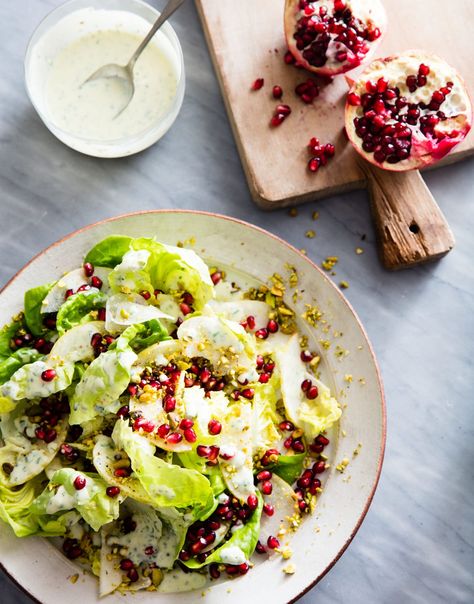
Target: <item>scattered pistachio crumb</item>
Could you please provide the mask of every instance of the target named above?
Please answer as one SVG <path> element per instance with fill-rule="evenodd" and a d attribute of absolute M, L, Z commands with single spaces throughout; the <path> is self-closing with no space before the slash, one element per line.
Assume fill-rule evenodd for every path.
<path fill-rule="evenodd" d="M 311 229 L 305 232 L 305 237 L 309 238 L 310 239 L 314 238 L 316 235 L 315 231 Z"/>
<path fill-rule="evenodd" d="M 306 320 L 310 325 L 314 327 L 320 321 L 322 317 L 322 313 L 318 307 L 314 305 L 313 306 L 309 304 L 305 304 L 306 310 L 302 316 L 302 318 Z"/>
<path fill-rule="evenodd" d="M 361 385 L 365 385 L 366 383 L 366 381 L 364 377 L 359 378 L 358 380 Z"/>
<path fill-rule="evenodd" d="M 327 350 L 330 348 L 331 344 L 332 343 L 328 340 L 319 340 L 319 342 L 322 347 Z"/>
<path fill-rule="evenodd" d="M 362 447 L 362 443 L 360 441 L 357 446 L 354 450 L 353 452 L 353 456 L 356 457 L 360 452 Z"/>
<path fill-rule="evenodd" d="M 321 264 L 322 268 L 327 271 L 331 271 L 338 261 L 338 257 L 336 256 L 328 256 Z"/>
<path fill-rule="evenodd" d="M 319 212 L 317 211 L 313 211 L 312 214 L 312 219 L 315 220 L 319 219 Z"/>
<path fill-rule="evenodd" d="M 363 252 L 364 254 L 364 252 L 363 248 L 359 247 L 357 247 L 356 249 L 355 247 L 355 252 L 357 255 L 361 255 Z"/>
<path fill-rule="evenodd" d="M 344 379 L 347 383 L 352 383 L 353 379 L 353 378 L 352 374 L 345 374 Z"/>
<path fill-rule="evenodd" d="M 298 211 L 296 207 L 291 207 L 288 211 L 288 215 L 291 217 L 296 217 L 298 215 Z"/>
<path fill-rule="evenodd" d="M 69 579 L 70 583 L 74 584 L 78 581 L 79 577 L 79 574 L 77 573 L 75 574 L 70 576 Z"/>
<path fill-rule="evenodd" d="M 292 549 L 289 547 L 287 547 L 281 550 L 281 554 L 282 558 L 286 560 L 290 559 L 293 553 Z"/>
<path fill-rule="evenodd" d="M 341 462 L 336 466 L 336 470 L 341 473 L 341 474 L 345 472 L 346 469 L 350 462 L 348 458 L 346 457 L 341 460 Z"/>
<path fill-rule="evenodd" d="M 346 438 L 347 434 L 346 430 L 342 430 L 341 433 L 344 438 L 345 436 Z"/>
<path fill-rule="evenodd" d="M 292 563 L 290 563 L 283 568 L 283 572 L 288 575 L 294 574 L 296 571 L 296 566 Z"/>
<path fill-rule="evenodd" d="M 345 289 L 349 288 L 349 283 L 346 281 L 344 280 L 339 283 L 339 287 L 342 289 Z"/>
<path fill-rule="evenodd" d="M 307 253 L 306 249 L 302 248 L 300 248 L 300 252 L 304 255 L 307 255 Z"/>

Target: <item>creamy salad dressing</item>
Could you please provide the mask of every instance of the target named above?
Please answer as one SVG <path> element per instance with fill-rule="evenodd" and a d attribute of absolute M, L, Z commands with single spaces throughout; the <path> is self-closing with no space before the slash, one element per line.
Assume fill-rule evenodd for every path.
<path fill-rule="evenodd" d="M 127 96 L 122 83 L 116 79 L 101 79 L 84 84 L 85 80 L 100 67 L 109 63 L 125 65 L 142 40 L 142 36 L 120 29 L 100 30 L 79 38 L 63 48 L 53 60 L 46 90 L 46 96 L 51 118 L 58 127 L 72 134 L 86 138 L 105 141 L 129 137 L 144 131 L 164 116 L 171 106 L 177 90 L 178 77 L 174 63 L 159 37 L 151 42 L 137 61 L 134 71 L 135 92 L 129 106 L 119 115 Z"/>

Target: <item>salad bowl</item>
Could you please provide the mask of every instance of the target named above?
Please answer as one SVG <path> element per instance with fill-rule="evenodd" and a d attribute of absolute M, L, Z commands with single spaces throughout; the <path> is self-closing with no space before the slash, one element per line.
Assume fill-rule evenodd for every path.
<path fill-rule="evenodd" d="M 284 241 L 252 225 L 224 216 L 202 212 L 171 210 L 157 210 L 124 215 L 97 223 L 75 232 L 47 248 L 15 275 L 0 293 L 0 324 L 7 324 L 22 308 L 23 294 L 27 290 L 50 281 L 80 265 L 87 251 L 109 236 L 152 237 L 163 243 L 191 248 L 211 267 L 217 266 L 243 287 L 254 288 L 291 274 L 291 289 L 287 288 L 285 302 L 296 312 L 298 330 L 308 338 L 308 348 L 318 351 L 321 361 L 319 367 L 321 378 L 330 388 L 342 408 L 342 417 L 330 433 L 331 444 L 327 451 L 327 469 L 322 490 L 313 513 L 305 515 L 300 527 L 292 534 L 287 556 L 261 556 L 247 575 L 232 580 L 223 576 L 198 591 L 179 593 L 163 593 L 142 591 L 125 596 L 140 604 L 158 602 L 191 604 L 198 600 L 211 604 L 233 604 L 245 600 L 251 590 L 254 600 L 271 596 L 275 604 L 293 602 L 314 585 L 336 562 L 348 546 L 366 515 L 374 494 L 381 470 L 385 444 L 386 419 L 383 390 L 377 365 L 371 346 L 360 322 L 347 301 L 326 275 L 306 257 Z M 107 601 L 113 604 L 125 601 L 123 594 L 115 592 L 100 600 L 96 579 L 69 560 L 50 542 L 39 537 L 17 538 L 6 525 L 0 524 L 0 563 L 5 572 L 33 599 L 43 604 L 53 604 L 61 599 L 73 604 Z"/>

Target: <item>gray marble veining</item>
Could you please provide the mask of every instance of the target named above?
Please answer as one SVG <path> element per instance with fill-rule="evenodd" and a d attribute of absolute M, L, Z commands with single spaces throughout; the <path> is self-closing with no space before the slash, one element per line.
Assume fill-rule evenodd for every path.
<path fill-rule="evenodd" d="M 98 219 L 138 209 L 161 208 L 191 208 L 220 212 L 253 222 L 281 236 L 306 251 L 318 263 L 328 255 L 339 255 L 336 280 L 349 280 L 347 296 L 364 323 L 375 348 L 384 377 L 388 408 L 388 437 L 386 458 L 381 482 L 368 515 L 351 547 L 328 575 L 302 599 L 301 603 L 396 604 L 468 604 L 474 602 L 474 518 L 472 502 L 474 495 L 474 390 L 473 386 L 474 330 L 474 272 L 471 265 L 474 254 L 474 159 L 426 174 L 427 182 L 451 224 L 457 240 L 456 249 L 440 262 L 398 273 L 387 273 L 379 264 L 366 194 L 358 191 L 301 207 L 297 218 L 289 218 L 285 210 L 266 214 L 252 205 L 194 6 L 190 2 L 172 19 L 184 48 L 187 73 L 187 91 L 183 109 L 174 127 L 157 146 L 137 156 L 121 160 L 99 160 L 82 156 L 66 148 L 45 129 L 28 101 L 23 82 L 22 61 L 28 37 L 43 15 L 60 2 L 56 0 L 23 0 L 15 2 L 0 2 L 0 199 L 0 284 L 5 283 L 30 257 L 64 234 Z M 5 578 L 0 576 L 0 603 L 25 604 L 30 600 Z M 318 235 L 310 240 L 303 235 L 311 227 Z M 316 209 L 321 213 L 318 222 L 311 221 L 311 212 Z M 358 245 L 365 250 L 360 257 L 353 252 Z"/>

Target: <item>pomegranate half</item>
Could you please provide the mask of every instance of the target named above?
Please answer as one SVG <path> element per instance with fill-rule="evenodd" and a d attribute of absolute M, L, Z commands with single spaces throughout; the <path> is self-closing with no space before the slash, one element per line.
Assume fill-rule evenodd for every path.
<path fill-rule="evenodd" d="M 403 171 L 422 168 L 439 160 L 465 138 L 471 127 L 472 111 L 470 100 L 464 82 L 455 69 L 438 57 L 421 51 L 408 51 L 398 55 L 373 61 L 365 70 L 358 80 L 353 83 L 347 97 L 345 113 L 345 126 L 350 141 L 357 151 L 368 161 L 384 169 L 395 171 Z"/>
<path fill-rule="evenodd" d="M 368 59 L 378 44 L 386 28 L 387 18 L 381 0 L 286 0 L 284 20 L 286 38 L 289 50 L 298 64 L 322 76 L 333 76 L 355 68 Z"/>

